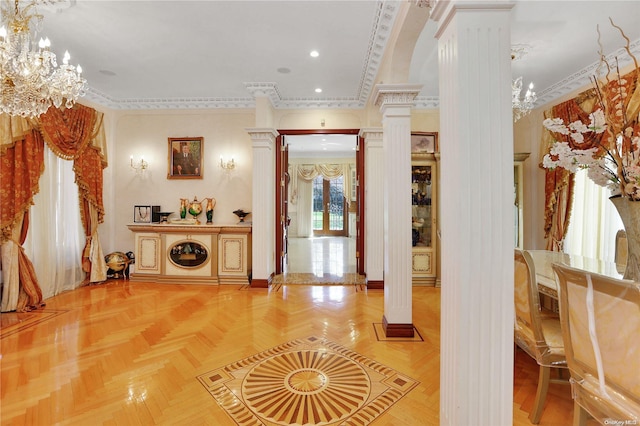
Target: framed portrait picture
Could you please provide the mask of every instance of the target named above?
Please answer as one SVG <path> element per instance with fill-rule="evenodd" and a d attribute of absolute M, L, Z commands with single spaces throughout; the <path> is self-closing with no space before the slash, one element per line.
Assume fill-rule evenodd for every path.
<path fill-rule="evenodd" d="M 202 179 L 203 175 L 203 137 L 185 137 L 181 138 L 168 138 L 168 179 Z"/>
<path fill-rule="evenodd" d="M 437 138 L 437 132 L 413 132 L 411 135 L 411 153 L 434 153 L 439 151 L 438 143 Z"/>
<path fill-rule="evenodd" d="M 140 205 L 136 205 L 134 208 L 134 223 L 152 223 L 152 210 L 151 206 Z"/>

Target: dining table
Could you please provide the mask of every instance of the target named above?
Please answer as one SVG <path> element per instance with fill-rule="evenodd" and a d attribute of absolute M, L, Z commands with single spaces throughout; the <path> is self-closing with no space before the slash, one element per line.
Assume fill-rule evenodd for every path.
<path fill-rule="evenodd" d="M 533 260 L 539 292 L 557 301 L 558 297 L 557 285 L 554 272 L 551 266 L 555 263 L 559 263 L 587 271 L 619 279 L 623 278 L 625 268 L 625 264 L 617 264 L 612 261 L 605 261 L 584 256 L 546 250 L 526 250 L 531 256 Z"/>

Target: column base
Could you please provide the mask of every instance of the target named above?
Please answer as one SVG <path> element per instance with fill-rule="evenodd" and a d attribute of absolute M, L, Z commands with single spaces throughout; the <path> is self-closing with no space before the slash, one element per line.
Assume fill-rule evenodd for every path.
<path fill-rule="evenodd" d="M 382 322 L 383 320 L 383 329 L 385 333 L 386 337 L 414 337 L 414 327 L 412 323 L 408 324 L 395 324 L 389 323 L 383 314 Z"/>
<path fill-rule="evenodd" d="M 384 280 L 367 280 L 367 289 L 384 289 Z"/>
<path fill-rule="evenodd" d="M 272 282 L 274 276 L 273 272 L 267 279 L 260 279 L 252 278 L 250 282 L 250 287 L 253 288 L 269 288 Z"/>

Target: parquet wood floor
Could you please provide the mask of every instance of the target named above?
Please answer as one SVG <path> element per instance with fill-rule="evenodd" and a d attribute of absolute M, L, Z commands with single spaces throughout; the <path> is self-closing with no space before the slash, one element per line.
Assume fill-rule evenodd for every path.
<path fill-rule="evenodd" d="M 132 282 L 119 280 L 81 288 L 49 299 L 44 310 L 30 315 L 11 313 L 0 314 L 0 424 L 8 425 L 236 425 L 197 378 L 203 374 L 292 340 L 313 336 L 329 340 L 417 381 L 415 387 L 383 412 L 375 422 L 376 426 L 439 425 L 439 376 L 440 288 L 414 286 L 413 319 L 422 341 L 382 341 L 377 338 L 374 324 L 380 322 L 383 314 L 383 290 L 364 290 L 362 286 L 280 286 L 271 290 L 232 286 L 176 285 Z M 516 350 L 514 397 L 514 425 L 530 425 L 527 417 L 535 396 L 538 366 L 525 354 Z M 551 384 L 541 425 L 571 425 L 572 405 L 569 387 Z"/>

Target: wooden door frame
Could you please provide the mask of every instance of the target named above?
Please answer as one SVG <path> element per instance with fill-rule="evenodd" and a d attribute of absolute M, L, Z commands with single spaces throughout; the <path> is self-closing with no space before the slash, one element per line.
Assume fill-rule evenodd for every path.
<path fill-rule="evenodd" d="M 363 139 L 359 137 L 360 129 L 317 129 L 313 130 L 287 129 L 282 130 L 278 129 L 277 146 L 275 157 L 275 170 L 276 198 L 275 202 L 276 206 L 275 228 L 276 258 L 276 274 L 282 274 L 283 256 L 283 245 L 282 240 L 283 236 L 282 225 L 282 213 L 281 209 L 282 199 L 281 185 L 283 170 L 282 158 L 281 154 L 282 136 L 301 135 L 326 134 L 338 134 L 355 135 L 357 144 L 356 157 L 356 174 L 359 184 L 357 188 L 358 194 L 358 210 L 356 224 L 356 263 L 358 273 L 364 275 L 364 204 L 364 158 Z"/>

